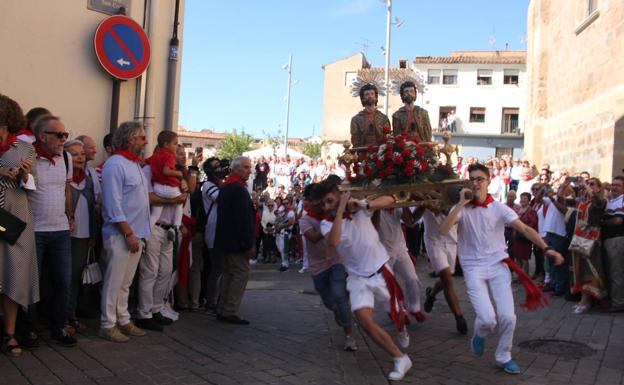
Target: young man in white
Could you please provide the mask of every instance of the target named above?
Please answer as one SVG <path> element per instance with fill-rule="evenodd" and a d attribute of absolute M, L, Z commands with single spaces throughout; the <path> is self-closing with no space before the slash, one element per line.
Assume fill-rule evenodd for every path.
<path fill-rule="evenodd" d="M 401 220 L 410 225 L 412 221 L 409 209 L 392 208 L 379 211 L 379 223 L 377 229 L 379 236 L 381 242 L 387 251 L 390 258 L 388 265 L 396 276 L 400 278 L 405 285 L 407 301 L 407 310 L 415 317 L 418 322 L 424 322 L 426 317 L 421 311 L 421 294 L 422 286 L 415 269 L 414 264 L 409 255 L 402 229 Z"/>
<path fill-rule="evenodd" d="M 448 234 L 454 224 L 458 223 L 458 251 L 469 298 L 475 310 L 476 316 L 471 346 L 473 353 L 479 357 L 485 352 L 485 339 L 494 329 L 498 323 L 500 336 L 495 355 L 496 362 L 509 374 L 520 374 L 520 368 L 511 356 L 512 345 L 516 319 L 509 267 L 512 263 L 507 255 L 504 234 L 504 225 L 509 225 L 543 250 L 559 264 L 563 263 L 563 257 L 546 244 L 536 231 L 522 223 L 515 212 L 503 203 L 495 201 L 487 192 L 490 177 L 488 168 L 480 164 L 473 164 L 469 168 L 470 189 L 462 189 L 459 202 L 440 225 L 440 234 Z M 492 302 L 492 298 L 496 306 L 496 313 Z"/>
<path fill-rule="evenodd" d="M 449 307 L 454 315 L 456 320 L 456 329 L 460 334 L 465 335 L 468 330 L 466 321 L 462 313 L 456 293 L 453 286 L 453 275 L 455 271 L 457 252 L 457 226 L 453 225 L 448 235 L 442 235 L 439 230 L 440 224 L 447 217 L 438 208 L 422 206 L 415 213 L 416 220 L 422 217 L 424 224 L 424 240 L 429 260 L 434 270 L 440 277 L 433 287 L 426 288 L 426 297 L 424 307 L 425 312 L 431 312 L 434 304 L 436 295 L 442 290 Z"/>
<path fill-rule="evenodd" d="M 320 188 L 326 189 L 318 194 L 322 197 L 325 212 L 329 218 L 322 221 L 321 232 L 331 247 L 335 247 L 348 274 L 347 285 L 352 310 L 361 326 L 376 344 L 393 357 L 394 369 L 388 376 L 390 380 L 401 380 L 413 364 L 410 359 L 396 345 L 389 334 L 374 321 L 373 314 L 375 299 L 383 303 L 401 332 L 400 344 L 405 348 L 410 343 L 403 324 L 405 315 L 400 306 L 402 293 L 386 264 L 389 260 L 389 256 L 380 241 L 377 233 L 370 219 L 373 210 L 385 208 L 394 203 L 394 198 L 386 196 L 381 197 L 372 202 L 352 200 L 348 192 L 340 193 L 335 182 L 325 181 L 320 184 Z M 347 203 L 358 206 L 357 212 L 352 216 L 345 212 Z"/>

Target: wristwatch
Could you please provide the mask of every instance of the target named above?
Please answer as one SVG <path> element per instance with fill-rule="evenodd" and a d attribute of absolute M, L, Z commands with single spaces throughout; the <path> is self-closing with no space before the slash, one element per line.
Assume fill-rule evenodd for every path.
<path fill-rule="evenodd" d="M 364 199 L 360 202 L 365 205 L 366 210 L 370 210 L 370 202 L 366 199 Z"/>

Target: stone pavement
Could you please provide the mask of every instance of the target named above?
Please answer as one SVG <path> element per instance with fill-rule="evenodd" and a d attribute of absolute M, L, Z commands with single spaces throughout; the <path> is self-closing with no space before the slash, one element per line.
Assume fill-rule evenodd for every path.
<path fill-rule="evenodd" d="M 333 315 L 322 307 L 319 297 L 313 293 L 310 276 L 293 271 L 277 273 L 274 266 L 253 267 L 252 277 L 243 304 L 241 314 L 252 321 L 251 326 L 235 326 L 219 323 L 204 314 L 186 313 L 163 333 L 153 333 L 125 344 L 115 344 L 97 338 L 93 329 L 85 336 L 80 336 L 78 348 L 65 348 L 49 343 L 16 359 L 0 355 L 0 384 L 184 384 L 353 384 L 388 384 L 385 375 L 392 367 L 391 360 L 358 331 L 356 336 L 360 349 L 355 353 L 342 352 L 342 333 L 334 324 Z M 478 360 L 469 353 L 469 336 L 461 336 L 455 332 L 454 320 L 441 295 L 425 323 L 409 325 L 412 344 L 407 350 L 415 365 L 402 383 L 421 384 L 553 384 L 623 384 L 624 362 L 624 314 L 592 313 L 580 316 L 571 314 L 572 304 L 556 297 L 547 309 L 534 313 L 519 311 L 513 355 L 524 371 L 516 377 L 505 374 L 494 364 L 493 353 L 496 337 L 488 338 L 486 354 Z M 578 342 L 584 345 L 537 351 L 531 350 L 544 339 Z M 466 297 L 462 279 L 457 277 L 455 281 L 465 314 L 471 328 L 474 316 Z M 391 324 L 386 315 L 378 313 L 378 321 L 391 331 Z M 419 274 L 425 286 L 432 282 L 424 268 L 419 268 Z M 517 300 L 524 295 L 518 284 L 513 286 Z"/>

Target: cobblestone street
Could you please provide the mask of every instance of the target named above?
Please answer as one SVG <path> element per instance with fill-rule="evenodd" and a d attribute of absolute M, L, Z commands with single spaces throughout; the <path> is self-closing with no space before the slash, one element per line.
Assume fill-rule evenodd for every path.
<path fill-rule="evenodd" d="M 201 313 L 186 313 L 163 333 L 153 333 L 125 344 L 114 344 L 96 337 L 94 328 L 85 336 L 80 336 L 78 348 L 69 349 L 50 344 L 16 358 L 0 355 L 0 376 L 2 384 L 174 384 L 348 384 L 387 384 L 386 375 L 392 365 L 391 360 L 358 331 L 356 335 L 360 349 L 355 353 L 342 352 L 342 332 L 334 325 L 333 316 L 322 307 L 319 297 L 313 292 L 310 277 L 292 270 L 285 273 L 277 273 L 273 267 L 254 267 L 241 312 L 251 322 L 251 326 L 233 326 L 221 323 Z M 519 376 L 506 375 L 494 365 L 493 351 L 496 338 L 489 338 L 484 358 L 474 358 L 469 351 L 469 336 L 460 336 L 455 331 L 453 318 L 441 295 L 425 323 L 410 325 L 411 345 L 408 352 L 415 365 L 402 383 L 423 384 L 622 384 L 624 368 L 624 318 L 622 314 L 594 313 L 579 316 L 571 314 L 571 303 L 556 297 L 547 309 L 532 314 L 517 309 L 518 321 L 515 338 L 514 357 L 524 372 Z M 587 344 L 587 356 L 580 358 L 584 349 L 561 350 L 561 355 L 542 353 L 519 347 L 534 339 L 553 339 Z M 467 302 L 462 278 L 455 278 L 462 306 L 472 330 L 473 312 Z M 378 312 L 378 321 L 390 330 L 390 322 L 384 314 Z M 421 267 L 419 274 L 425 286 L 433 281 Z M 519 285 L 513 284 L 517 301 L 524 294 Z"/>

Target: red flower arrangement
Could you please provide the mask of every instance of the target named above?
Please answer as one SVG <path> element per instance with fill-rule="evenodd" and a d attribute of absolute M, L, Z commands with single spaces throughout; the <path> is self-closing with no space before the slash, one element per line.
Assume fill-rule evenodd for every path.
<path fill-rule="evenodd" d="M 400 184 L 409 184 L 423 182 L 434 182 L 446 179 L 453 179 L 458 177 L 453 171 L 452 167 L 440 163 L 432 144 L 426 143 L 421 143 L 417 137 L 409 137 L 406 133 L 393 138 L 391 129 L 386 129 L 382 144 L 378 146 L 368 146 L 367 151 L 360 152 L 357 163 L 353 167 L 353 173 L 348 178 L 351 183 L 358 184 L 368 184 L 379 179 L 379 185 Z"/>

